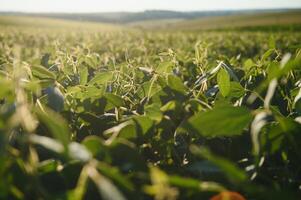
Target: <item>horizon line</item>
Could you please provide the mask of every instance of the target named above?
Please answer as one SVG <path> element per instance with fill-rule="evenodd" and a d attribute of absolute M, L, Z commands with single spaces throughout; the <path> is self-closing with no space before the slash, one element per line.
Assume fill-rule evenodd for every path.
<path fill-rule="evenodd" d="M 145 9 L 137 11 L 22 11 L 4 10 L 0 10 L 0 13 L 11 13 L 32 14 L 87 14 L 108 13 L 139 13 L 144 12 L 151 11 L 180 12 L 184 13 L 195 12 L 217 12 L 238 11 L 271 11 L 292 10 L 301 10 L 301 6 L 299 7 L 293 7 L 295 8 L 289 7 L 285 7 L 273 8 L 269 7 L 265 8 L 243 8 L 239 9 L 237 8 L 217 9 L 213 9 L 187 10 L 166 9 Z"/>

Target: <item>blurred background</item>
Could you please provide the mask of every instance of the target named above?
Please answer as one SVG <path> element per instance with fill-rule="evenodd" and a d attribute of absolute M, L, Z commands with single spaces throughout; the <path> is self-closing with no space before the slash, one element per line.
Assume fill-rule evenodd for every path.
<path fill-rule="evenodd" d="M 136 1 L 138 0 L 114 0 L 110 1 L 86 0 L 22 0 L 0 0 L 0 23 L 8 25 L 17 23 L 22 25 L 37 25 L 39 21 L 35 18 L 53 18 L 63 20 L 99 23 L 107 23 L 144 29 L 163 30 L 200 30 L 233 29 L 265 29 L 274 31 L 279 29 L 300 30 L 301 18 L 301 0 L 214 0 L 210 1 L 196 0 L 188 0 L 184 1 L 176 0 L 172 1 L 148 0 Z M 35 20 L 30 21 L 34 16 Z M 38 25 L 45 25 L 45 22 Z"/>

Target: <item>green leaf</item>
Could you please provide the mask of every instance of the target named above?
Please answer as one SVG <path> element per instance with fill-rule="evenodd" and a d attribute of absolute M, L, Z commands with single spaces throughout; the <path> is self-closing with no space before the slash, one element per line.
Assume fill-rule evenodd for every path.
<path fill-rule="evenodd" d="M 134 185 L 122 174 L 121 174 L 120 170 L 116 167 L 114 167 L 110 166 L 105 163 L 99 163 L 97 167 L 97 168 L 102 174 L 111 179 L 114 183 L 118 184 L 118 186 L 122 187 L 129 191 L 134 191 Z"/>
<path fill-rule="evenodd" d="M 242 97 L 245 93 L 245 89 L 242 87 L 240 83 L 236 82 L 231 82 L 230 85 L 231 85 L 229 95 L 227 96 L 231 97 L 238 98 Z"/>
<path fill-rule="evenodd" d="M 169 102 L 165 104 L 165 105 L 160 108 L 160 109 L 162 112 L 166 112 L 172 110 L 174 110 L 179 106 L 178 103 L 179 105 L 178 101 L 169 101 Z"/>
<path fill-rule="evenodd" d="M 193 131 L 201 135 L 206 136 L 229 136 L 241 134 L 244 128 L 246 128 L 252 119 L 252 115 L 250 114 L 249 110 L 243 107 L 234 107 L 225 105 L 223 106 L 219 106 L 210 111 L 204 112 L 199 113 L 189 119 L 187 123 L 183 127 L 189 131 Z"/>
<path fill-rule="evenodd" d="M 84 60 L 87 65 L 92 68 L 95 69 L 97 68 L 98 60 L 97 62 L 97 57 L 94 55 L 87 55 L 89 56 L 85 56 Z"/>
<path fill-rule="evenodd" d="M 39 163 L 38 168 L 38 172 L 41 173 L 46 173 L 54 171 L 56 171 L 59 164 L 58 161 L 57 161 L 53 159 L 49 159 Z"/>
<path fill-rule="evenodd" d="M 229 94 L 230 90 L 230 77 L 228 73 L 225 69 L 221 68 L 217 76 L 217 81 L 221 94 L 225 97 Z"/>
<path fill-rule="evenodd" d="M 9 96 L 7 95 L 12 95 L 14 90 L 13 83 L 11 80 L 3 79 L 5 78 L 0 78 L 0 98 L 5 98 L 3 97 L 7 98 Z"/>
<path fill-rule="evenodd" d="M 49 71 L 49 70 L 42 66 L 34 65 L 36 66 L 32 66 L 31 69 L 33 76 L 34 76 L 41 79 L 50 79 L 54 80 L 56 79 L 56 75 L 52 72 Z"/>
<path fill-rule="evenodd" d="M 46 110 L 46 112 L 43 112 L 38 110 L 36 113 L 38 117 L 38 118 L 48 129 L 53 136 L 53 137 L 57 139 L 61 142 L 66 146 L 69 142 L 70 140 L 70 136 L 68 126 L 64 119 L 61 116 L 54 112 L 50 110 Z"/>
<path fill-rule="evenodd" d="M 110 93 L 105 93 L 104 96 L 108 101 L 109 102 L 115 106 L 116 107 L 120 107 L 124 105 L 124 101 L 120 96 Z"/>
<path fill-rule="evenodd" d="M 219 184 L 214 182 L 201 182 L 198 180 L 197 180 L 190 178 L 186 178 L 178 176 L 169 176 L 169 183 L 174 186 L 187 189 L 202 191 L 219 192 L 224 190 L 226 189 Z"/>
<path fill-rule="evenodd" d="M 141 85 L 137 91 L 137 95 L 141 98 L 145 98 L 143 97 L 148 96 L 150 98 L 154 95 L 161 90 L 160 84 L 159 86 L 156 82 L 150 81 L 146 81 L 148 82 L 145 82 Z"/>
<path fill-rule="evenodd" d="M 271 154 L 275 154 L 277 151 L 281 150 L 281 146 L 285 137 L 285 135 L 279 124 L 275 125 L 270 125 L 268 131 L 264 132 L 258 136 L 260 137 L 261 148 L 265 148 L 263 149 Z"/>
<path fill-rule="evenodd" d="M 143 135 L 144 135 L 152 128 L 154 123 L 153 122 L 149 117 L 145 116 L 137 116 L 133 117 L 133 121 L 137 124 L 136 125 L 137 132 L 142 134 Z"/>
<path fill-rule="evenodd" d="M 253 69 L 251 68 L 253 67 L 256 65 L 251 59 L 247 59 L 244 63 L 243 67 L 247 70 Z"/>
<path fill-rule="evenodd" d="M 99 173 L 96 169 L 91 167 L 88 171 L 89 176 L 92 181 L 93 181 L 99 192 L 103 200 L 125 200 L 125 198 L 123 195 L 116 187 L 111 181 L 104 176 Z"/>
<path fill-rule="evenodd" d="M 245 172 L 239 168 L 233 163 L 221 157 L 214 155 L 206 148 L 202 147 L 198 147 L 194 145 L 190 147 L 192 153 L 200 156 L 208 160 L 220 168 L 225 174 L 227 176 L 229 180 L 240 182 L 245 181 L 247 178 L 247 176 Z"/>
<path fill-rule="evenodd" d="M 262 60 L 265 60 L 272 55 L 275 51 L 275 49 L 271 49 L 267 50 L 264 54 L 263 53 Z"/>
<path fill-rule="evenodd" d="M 136 132 L 136 128 L 132 121 L 129 120 L 129 121 L 124 122 L 118 125 L 106 130 L 103 135 L 110 136 L 112 137 L 108 140 L 113 139 L 117 136 L 123 138 L 129 139 L 136 138 L 137 136 Z"/>
<path fill-rule="evenodd" d="M 81 85 L 85 85 L 87 83 L 88 77 L 88 68 L 84 66 L 80 68 L 79 71 L 80 79 L 80 83 Z"/>
<path fill-rule="evenodd" d="M 40 81 L 31 81 L 27 83 L 24 86 L 25 89 L 34 93 L 35 95 L 40 96 L 41 92 L 41 86 L 39 82 Z M 0 82 L 0 89 L 1 87 L 1 80 Z M 1 93 L 0 91 L 0 95 L 1 97 Z M 9 90 L 9 87 L 8 88 Z"/>
<path fill-rule="evenodd" d="M 283 67 L 278 67 L 280 66 L 274 63 L 271 63 L 267 71 L 268 73 L 268 79 L 265 80 L 263 84 L 262 82 L 262 88 L 264 88 L 264 86 L 268 86 L 268 85 L 273 79 L 277 79 L 284 75 L 285 75 L 292 70 L 296 70 L 296 69 L 300 70 L 301 68 L 301 58 L 297 57 L 296 59 L 292 59 L 287 62 L 286 63 Z"/>
<path fill-rule="evenodd" d="M 84 92 L 80 92 L 74 95 L 76 97 L 80 97 L 80 98 L 82 101 L 89 98 L 97 99 L 102 97 L 104 95 L 105 91 L 105 86 L 102 86 L 96 87 L 92 85 L 88 85 L 90 86 L 85 87 L 85 91 Z"/>
<path fill-rule="evenodd" d="M 269 41 L 269 48 L 272 49 L 276 49 L 276 44 L 275 37 L 274 36 L 270 36 Z"/>
<path fill-rule="evenodd" d="M 104 145 L 102 141 L 99 137 L 95 136 L 87 136 L 82 143 L 90 152 L 95 158 L 104 148 Z"/>
<path fill-rule="evenodd" d="M 296 111 L 300 116 L 301 114 L 301 98 L 300 98 L 294 103 L 294 107 Z"/>
<path fill-rule="evenodd" d="M 178 77 L 173 75 L 169 75 L 168 78 L 168 86 L 173 90 L 182 94 L 185 94 L 186 93 L 188 89 L 184 84 L 181 78 Z"/>
<path fill-rule="evenodd" d="M 174 65 L 172 62 L 162 62 L 162 64 L 161 62 L 157 68 L 156 67 L 156 71 L 158 74 L 167 73 L 171 73 Z"/>
<path fill-rule="evenodd" d="M 151 119 L 155 121 L 159 122 L 161 121 L 163 117 L 163 113 L 160 110 L 160 105 L 156 104 L 153 104 L 145 106 L 145 115 L 147 116 Z"/>
<path fill-rule="evenodd" d="M 112 81 L 113 77 L 113 72 L 101 72 L 103 73 L 99 73 L 95 75 L 95 77 L 91 80 L 90 80 L 88 84 L 105 84 L 110 81 Z"/>
<path fill-rule="evenodd" d="M 119 131 L 119 135 L 117 135 L 121 138 L 128 139 L 133 139 L 137 138 L 136 127 L 134 124 L 131 123 L 129 124 L 124 127 Z"/>

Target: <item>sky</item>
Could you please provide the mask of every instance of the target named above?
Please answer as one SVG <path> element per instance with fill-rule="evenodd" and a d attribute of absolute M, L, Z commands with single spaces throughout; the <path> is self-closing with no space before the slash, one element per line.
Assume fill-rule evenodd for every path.
<path fill-rule="evenodd" d="M 254 9 L 277 8 L 301 8 L 301 0 L 168 0 L 117 0 L 0 0 L 0 11 L 11 11 L 34 12 L 101 12 L 124 11 L 140 11 L 153 9 L 185 11 L 208 10 L 218 10 L 241 9 Z"/>

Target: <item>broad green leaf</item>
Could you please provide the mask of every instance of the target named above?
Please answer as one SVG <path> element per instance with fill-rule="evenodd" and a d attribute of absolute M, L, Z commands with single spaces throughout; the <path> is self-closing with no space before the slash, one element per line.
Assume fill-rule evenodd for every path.
<path fill-rule="evenodd" d="M 34 65 L 36 66 L 32 66 L 31 69 L 33 76 L 34 76 L 40 79 L 50 79 L 54 80 L 56 79 L 56 75 L 52 72 L 49 71 L 49 70 L 42 66 Z"/>
<path fill-rule="evenodd" d="M 169 75 L 168 78 L 168 86 L 173 90 L 182 94 L 185 94 L 187 92 L 188 88 L 186 87 L 181 79 L 181 78 L 178 77 L 173 75 Z"/>
<path fill-rule="evenodd" d="M 243 68 L 244 66 L 244 69 L 248 70 L 252 69 L 253 66 L 254 68 L 255 64 L 251 59 L 247 59 L 244 63 Z"/>
<path fill-rule="evenodd" d="M 67 98 L 70 94 L 72 97 L 72 98 L 77 99 L 83 99 L 84 97 L 83 92 L 85 87 L 78 86 L 74 86 L 72 87 L 68 87 L 67 89 L 66 96 Z"/>
<path fill-rule="evenodd" d="M 117 135 L 121 138 L 128 139 L 133 139 L 137 138 L 136 128 L 135 124 L 129 123 L 131 124 L 129 124 L 124 127 L 121 127 L 123 128 L 119 131 L 119 135 Z"/>
<path fill-rule="evenodd" d="M 230 77 L 227 71 L 223 68 L 222 67 L 217 75 L 217 82 L 221 93 L 224 97 L 228 96 L 228 93 L 229 95 L 231 85 L 230 84 Z"/>
<path fill-rule="evenodd" d="M 153 122 L 149 117 L 145 116 L 137 116 L 133 117 L 133 120 L 136 124 L 136 128 L 137 132 L 143 134 L 141 135 L 145 135 L 152 127 L 154 123 Z"/>
<path fill-rule="evenodd" d="M 96 87 L 92 85 L 88 85 L 90 86 L 85 87 L 85 90 L 84 91 L 79 93 L 80 94 L 75 94 L 75 97 L 80 97 L 82 101 L 89 98 L 96 99 L 100 98 L 104 95 L 105 91 L 105 86 L 102 86 Z"/>
<path fill-rule="evenodd" d="M 229 95 L 227 96 L 231 97 L 238 98 L 242 97 L 245 93 L 245 89 L 242 87 L 240 83 L 236 82 L 231 82 L 230 85 L 231 85 Z"/>
<path fill-rule="evenodd" d="M 190 118 L 184 127 L 189 131 L 193 131 L 198 133 L 201 135 L 209 137 L 220 136 L 231 136 L 241 134 L 244 128 L 248 126 L 252 119 L 252 116 L 248 109 L 243 107 L 234 107 L 224 105 L 226 106 L 219 106 L 211 110 L 205 112 L 201 112 Z"/>
<path fill-rule="evenodd" d="M 110 81 L 112 81 L 114 73 L 113 75 L 113 72 L 101 72 L 97 74 L 96 74 L 94 78 L 90 80 L 88 84 L 92 85 L 93 84 L 105 84 Z"/>
<path fill-rule="evenodd" d="M 161 62 L 157 68 L 156 67 L 156 71 L 158 74 L 167 73 L 171 73 L 174 65 L 172 62 L 162 62 L 162 64 Z"/>
<path fill-rule="evenodd" d="M 109 102 L 115 106 L 116 107 L 120 107 L 124 105 L 124 101 L 120 96 L 110 93 L 105 93 L 104 96 L 108 101 Z"/>
<path fill-rule="evenodd" d="M 163 114 L 161 110 L 160 109 L 160 105 L 154 104 L 149 105 L 145 106 L 145 115 L 149 117 L 151 119 L 155 121 L 160 122 L 162 120 L 163 116 Z"/>

